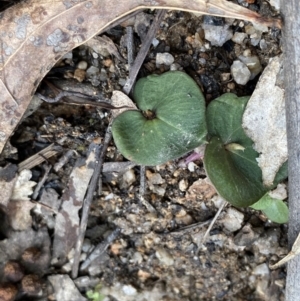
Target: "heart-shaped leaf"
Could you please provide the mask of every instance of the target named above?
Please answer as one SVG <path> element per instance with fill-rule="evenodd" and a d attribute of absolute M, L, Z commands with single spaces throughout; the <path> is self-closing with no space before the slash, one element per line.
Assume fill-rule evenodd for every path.
<path fill-rule="evenodd" d="M 250 206 L 259 200 L 269 189 L 263 186 L 262 179 L 262 173 L 257 163 L 258 154 L 252 147 L 253 142 L 245 133 L 242 127 L 242 116 L 249 97 L 244 97 L 238 98 L 235 94 L 227 93 L 211 102 L 207 109 L 207 123 L 209 136 L 211 137 L 210 143 L 207 145 L 204 158 L 204 162 L 207 174 L 221 196 L 235 206 L 240 207 Z M 276 179 L 278 181 L 284 179 L 286 176 L 285 166 L 279 171 L 281 172 Z"/>
<path fill-rule="evenodd" d="M 134 92 L 134 99 L 140 111 L 127 111 L 119 115 L 113 123 L 112 128 L 113 137 L 116 145 L 120 152 L 128 159 L 143 165 L 158 165 L 179 157 L 205 142 L 207 131 L 205 117 L 205 103 L 203 95 L 196 83 L 187 75 L 182 72 L 177 71 L 173 72 L 167 72 L 159 76 L 153 75 L 140 79 L 137 83 Z"/>
<path fill-rule="evenodd" d="M 289 212 L 287 205 L 281 200 L 280 199 L 276 199 L 272 197 L 267 193 L 257 202 L 251 206 L 253 209 L 260 210 L 272 221 L 278 223 L 286 223 L 288 222 Z"/>

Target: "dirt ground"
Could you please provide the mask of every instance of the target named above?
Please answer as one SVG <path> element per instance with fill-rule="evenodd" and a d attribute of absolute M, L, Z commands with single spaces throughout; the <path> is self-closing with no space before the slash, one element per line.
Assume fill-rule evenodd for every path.
<path fill-rule="evenodd" d="M 7 164 L 16 165 L 53 143 L 60 146 L 57 154 L 31 168 L 31 178 L 26 176 L 20 186 L 20 192 L 8 209 L 1 212 L 0 239 L 0 265 L 1 275 L 0 300 L 92 300 L 96 301 L 151 300 L 209 301 L 216 300 L 242 301 L 247 300 L 284 300 L 284 293 L 286 272 L 285 267 L 271 271 L 268 266 L 276 262 L 287 253 L 287 226 L 272 223 L 260 212 L 249 209 L 234 208 L 227 205 L 203 242 L 204 234 L 222 202 L 207 178 L 201 159 L 185 164 L 183 158 L 144 170 L 123 158 L 111 140 L 105 153 L 101 195 L 96 190 L 92 202 L 80 262 L 79 275 L 72 280 L 71 271 L 75 252 L 63 253 L 64 248 L 63 241 L 72 240 L 68 233 L 78 233 L 70 225 L 62 224 L 69 232 L 57 226 L 59 213 L 64 206 L 61 202 L 66 199 L 66 191 L 75 190 L 87 181 L 89 168 L 83 160 L 90 152 L 91 143 L 102 143 L 111 120 L 110 110 L 89 104 L 76 105 L 63 102 L 48 104 L 35 97 L 35 104 L 15 133 L 1 157 L 1 166 L 8 175 Z M 190 75 L 198 84 L 205 96 L 207 103 L 226 92 L 232 92 L 239 96 L 250 95 L 254 90 L 259 74 L 241 86 L 231 75 L 231 65 L 241 55 L 258 58 L 262 69 L 268 64 L 269 59 L 281 53 L 281 34 L 278 29 L 270 28 L 265 32 L 257 30 L 251 23 L 208 16 L 200 16 L 178 11 L 167 11 L 140 70 L 138 78 L 151 74 L 159 74 L 171 70 L 181 70 Z M 53 97 L 57 91 L 53 88 L 81 92 L 109 100 L 114 90 L 122 90 L 128 76 L 127 26 L 133 26 L 133 53 L 135 57 L 155 15 L 156 11 L 143 11 L 131 19 L 105 32 L 106 44 L 100 41 L 96 49 L 83 45 L 66 55 L 49 73 L 40 86 L 39 93 Z M 266 1 L 245 1 L 239 3 L 262 14 L 272 16 L 278 14 Z M 218 46 L 207 40 L 208 31 L 216 28 L 227 28 L 222 37 L 230 32 L 233 36 Z M 64 212 L 75 210 L 75 216 L 81 215 L 80 208 L 65 207 Z M 95 246 L 99 250 L 93 259 L 87 258 Z M 43 182 L 33 198 L 32 192 L 44 176 Z M 165 53 L 163 64 L 158 62 L 159 53 Z M 76 167 L 81 167 L 82 175 L 75 172 Z M 8 299 L 9 292 L 15 292 L 13 299 Z M 58 161 L 62 167 L 54 168 Z"/>

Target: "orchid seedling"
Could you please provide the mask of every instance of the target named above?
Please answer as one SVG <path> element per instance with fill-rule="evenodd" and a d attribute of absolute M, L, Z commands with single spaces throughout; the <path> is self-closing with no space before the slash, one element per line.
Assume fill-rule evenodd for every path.
<path fill-rule="evenodd" d="M 249 97 L 238 97 L 234 94 L 227 93 L 214 100 L 205 109 L 205 99 L 197 84 L 187 74 L 177 71 L 171 71 L 160 75 L 151 75 L 138 81 L 134 90 L 134 99 L 139 110 L 127 110 L 116 117 L 112 125 L 112 134 L 117 147 L 124 157 L 139 164 L 151 166 L 161 164 L 180 157 L 196 148 L 205 146 L 203 162 L 207 175 L 221 197 L 236 207 L 252 207 L 263 211 L 271 220 L 281 223 L 287 222 L 288 212 L 286 204 L 281 200 L 276 200 L 269 196 L 268 192 L 275 188 L 278 184 L 287 178 L 287 163 L 282 165 L 271 187 L 263 186 L 262 172 L 257 162 L 258 154 L 253 148 L 253 141 L 247 136 L 242 127 L 242 117 Z M 201 158 L 201 150 L 199 155 L 193 154 L 185 160 L 188 162 L 196 156 Z"/>

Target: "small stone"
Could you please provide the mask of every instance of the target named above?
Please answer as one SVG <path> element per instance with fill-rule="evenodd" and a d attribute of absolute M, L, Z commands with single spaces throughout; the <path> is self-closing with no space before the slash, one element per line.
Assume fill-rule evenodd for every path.
<path fill-rule="evenodd" d="M 181 70 L 182 68 L 179 64 L 175 63 L 173 63 L 172 65 L 171 63 L 170 70 L 171 71 Z"/>
<path fill-rule="evenodd" d="M 243 63 L 241 61 L 235 60 L 231 66 L 231 72 L 233 79 L 234 77 L 235 82 L 241 85 L 245 85 L 250 79 L 251 75 L 251 73 L 247 66 Z"/>
<path fill-rule="evenodd" d="M 102 67 L 99 77 L 100 81 L 107 81 L 107 73 L 105 69 L 103 68 Z"/>
<path fill-rule="evenodd" d="M 210 41 L 211 45 L 214 46 L 221 46 L 227 41 L 231 39 L 233 35 L 232 32 L 231 28 L 230 30 L 228 24 L 226 24 L 223 26 L 218 26 L 206 24 L 203 24 L 202 28 L 204 29 L 205 37 L 206 40 Z"/>
<path fill-rule="evenodd" d="M 123 293 L 128 296 L 133 296 L 137 294 L 137 291 L 133 286 L 129 285 L 124 285 L 122 288 Z"/>
<path fill-rule="evenodd" d="M 88 66 L 88 63 L 85 61 L 81 61 L 77 64 L 77 68 L 82 70 L 86 70 Z"/>
<path fill-rule="evenodd" d="M 253 25 L 251 24 L 249 24 L 245 26 L 245 30 L 246 34 L 250 35 L 254 33 L 255 33 L 256 30 L 255 29 Z"/>
<path fill-rule="evenodd" d="M 251 226 L 250 224 L 246 224 L 237 234 L 234 238 L 234 243 L 238 246 L 249 246 L 258 238 L 258 234 L 253 231 Z"/>
<path fill-rule="evenodd" d="M 141 264 L 143 262 L 143 258 L 141 253 L 139 252 L 135 252 L 133 255 L 131 260 L 129 261 L 136 264 Z"/>
<path fill-rule="evenodd" d="M 239 32 L 235 32 L 235 33 L 232 38 L 232 41 L 238 44 L 242 44 L 244 40 L 247 36 L 247 34 L 245 33 Z"/>
<path fill-rule="evenodd" d="M 74 79 L 75 79 L 79 82 L 83 82 L 85 78 L 86 74 L 86 71 L 81 69 L 76 69 L 74 73 Z"/>
<path fill-rule="evenodd" d="M 137 274 L 139 279 L 143 282 L 145 282 L 149 277 L 150 279 L 151 275 L 150 273 L 140 269 L 138 272 L 138 274 Z"/>
<path fill-rule="evenodd" d="M 220 78 L 222 82 L 226 82 L 230 80 L 231 74 L 229 73 L 222 73 L 220 77 Z"/>
<path fill-rule="evenodd" d="M 261 264 L 257 266 L 253 269 L 252 274 L 257 275 L 264 276 L 268 276 L 270 273 L 270 271 L 266 263 L 262 263 L 264 264 Z"/>
<path fill-rule="evenodd" d="M 182 179 L 179 183 L 178 187 L 179 185 L 179 190 L 182 191 L 186 191 L 188 187 L 188 181 L 186 179 Z"/>
<path fill-rule="evenodd" d="M 105 59 L 103 62 L 103 65 L 106 67 L 110 67 L 113 62 L 112 59 L 108 58 L 109 59 Z"/>
<path fill-rule="evenodd" d="M 243 56 L 248 57 L 250 57 L 252 54 L 250 49 L 245 49 L 243 52 Z"/>
<path fill-rule="evenodd" d="M 207 179 L 199 179 L 193 183 L 189 188 L 187 193 L 186 194 L 186 199 L 189 200 L 195 201 L 198 200 L 208 200 L 212 198 L 216 193 L 216 191 L 214 187 L 213 187 L 211 183 L 209 183 Z"/>
<path fill-rule="evenodd" d="M 136 177 L 134 172 L 133 169 L 131 169 L 127 171 L 123 174 L 123 179 L 126 184 L 127 184 L 127 188 L 128 187 L 136 181 Z"/>
<path fill-rule="evenodd" d="M 193 162 L 189 162 L 187 167 L 190 172 L 194 172 L 196 167 L 198 166 Z"/>
<path fill-rule="evenodd" d="M 158 248 L 155 254 L 156 256 L 162 264 L 169 266 L 173 265 L 174 264 L 174 260 L 170 253 L 166 250 L 163 248 Z"/>
<path fill-rule="evenodd" d="M 161 184 L 165 183 L 165 181 L 161 176 L 159 173 L 153 173 L 149 170 L 146 170 L 146 176 L 149 181 L 150 184 Z"/>
<path fill-rule="evenodd" d="M 251 73 L 251 75 L 250 79 L 254 79 L 262 70 L 262 66 L 261 65 L 258 57 L 257 56 L 253 56 L 247 57 L 241 55 L 241 56 L 238 57 L 240 61 L 244 63 L 247 66 Z"/>
<path fill-rule="evenodd" d="M 91 77 L 93 75 L 99 74 L 100 71 L 99 68 L 98 68 L 94 66 L 90 66 L 86 71 L 86 75 L 87 77 Z"/>
<path fill-rule="evenodd" d="M 156 58 L 156 64 L 159 65 L 165 65 L 169 66 L 174 62 L 174 58 L 170 53 L 164 52 L 166 53 L 157 53 Z"/>
<path fill-rule="evenodd" d="M 220 221 L 227 230 L 231 232 L 234 232 L 240 229 L 242 225 L 244 218 L 244 214 L 233 208 L 229 208 L 226 213 L 223 219 L 221 220 Z"/>
<path fill-rule="evenodd" d="M 158 45 L 159 43 L 159 40 L 155 38 L 152 40 L 152 44 L 155 49 Z"/>
<path fill-rule="evenodd" d="M 265 39 L 261 39 L 259 45 L 260 45 L 260 49 L 262 50 L 266 50 L 268 47 L 267 43 Z"/>

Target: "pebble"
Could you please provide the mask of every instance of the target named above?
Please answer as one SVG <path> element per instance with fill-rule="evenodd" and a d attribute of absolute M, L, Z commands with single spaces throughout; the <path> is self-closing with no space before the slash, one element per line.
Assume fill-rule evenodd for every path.
<path fill-rule="evenodd" d="M 182 70 L 182 68 L 179 64 L 175 63 L 174 63 L 170 65 L 170 71 Z"/>
<path fill-rule="evenodd" d="M 81 69 L 76 69 L 74 73 L 74 79 L 75 79 L 79 82 L 83 82 L 85 78 L 86 74 L 86 71 Z"/>
<path fill-rule="evenodd" d="M 173 64 L 174 62 L 174 58 L 170 53 L 164 52 L 166 53 L 157 53 L 156 58 L 156 64 L 159 65 L 165 65 L 169 66 Z"/>
<path fill-rule="evenodd" d="M 87 77 L 89 77 L 93 75 L 98 74 L 100 72 L 99 68 L 98 68 L 94 66 L 90 66 L 86 71 L 86 72 Z"/>
<path fill-rule="evenodd" d="M 105 69 L 103 68 L 101 68 L 101 71 L 99 77 L 100 81 L 107 81 L 107 73 Z"/>
<path fill-rule="evenodd" d="M 232 41 L 238 44 L 242 44 L 244 40 L 247 36 L 247 34 L 245 33 L 239 32 L 235 32 L 235 33 L 232 38 Z"/>
<path fill-rule="evenodd" d="M 133 169 L 131 169 L 127 171 L 123 174 L 123 179 L 126 184 L 127 184 L 127 188 L 128 187 L 136 181 L 136 177 L 134 172 Z"/>
<path fill-rule="evenodd" d="M 186 179 L 182 179 L 179 183 L 179 190 L 183 192 L 187 190 L 188 186 L 188 181 Z"/>
<path fill-rule="evenodd" d="M 268 46 L 268 45 L 265 39 L 261 39 L 260 43 L 259 44 L 261 50 L 266 50 Z"/>
<path fill-rule="evenodd" d="M 118 82 L 119 85 L 123 87 L 125 85 L 126 81 L 126 79 L 122 78 L 120 78 Z"/>
<path fill-rule="evenodd" d="M 253 246 L 257 247 L 258 250 L 260 254 L 265 255 L 273 254 L 277 254 L 277 249 L 279 245 L 279 238 L 280 234 L 278 230 L 278 229 L 273 228 L 275 229 L 270 229 L 263 235 L 256 240 L 253 244 Z"/>
<path fill-rule="evenodd" d="M 203 24 L 202 28 L 204 29 L 205 37 L 206 40 L 210 41 L 211 45 L 214 46 L 222 46 L 226 41 L 230 40 L 233 36 L 232 30 L 228 28 L 230 27 L 226 24 L 223 26 L 216 26 L 207 24 Z"/>
<path fill-rule="evenodd" d="M 161 263 L 167 266 L 170 266 L 174 264 L 174 260 L 170 253 L 166 250 L 163 248 L 158 248 L 155 254 L 157 258 L 158 258 Z"/>
<path fill-rule="evenodd" d="M 125 285 L 122 287 L 122 291 L 123 291 L 125 295 L 130 296 L 136 295 L 137 293 L 137 291 L 133 286 L 129 285 Z"/>
<path fill-rule="evenodd" d="M 241 55 L 241 56 L 238 57 L 241 62 L 245 64 L 251 73 L 250 79 L 254 79 L 260 72 L 261 74 L 262 68 L 262 67 L 260 63 L 259 58 L 256 56 L 249 56 L 251 57 Z"/>
<path fill-rule="evenodd" d="M 252 274 L 257 275 L 264 276 L 268 276 L 270 272 L 270 271 L 266 263 L 262 263 L 264 264 L 261 264 L 257 266 L 253 269 Z"/>
<path fill-rule="evenodd" d="M 240 229 L 242 225 L 244 218 L 244 214 L 233 208 L 228 208 L 228 209 L 225 215 L 221 221 L 220 219 L 220 221 L 226 229 L 230 232 L 234 232 Z"/>
<path fill-rule="evenodd" d="M 155 49 L 158 45 L 159 43 L 159 40 L 155 38 L 152 40 L 152 44 Z"/>
<path fill-rule="evenodd" d="M 198 166 L 193 162 L 189 162 L 187 167 L 190 172 L 194 172 L 196 167 Z"/>
<path fill-rule="evenodd" d="M 81 61 L 77 64 L 77 68 L 82 70 L 86 70 L 88 66 L 88 63 L 85 61 Z"/>
<path fill-rule="evenodd" d="M 245 64 L 238 60 L 235 60 L 231 66 L 231 72 L 233 79 L 234 77 L 235 82 L 241 85 L 245 85 L 250 79 L 251 75 L 251 73 L 247 66 Z"/>

